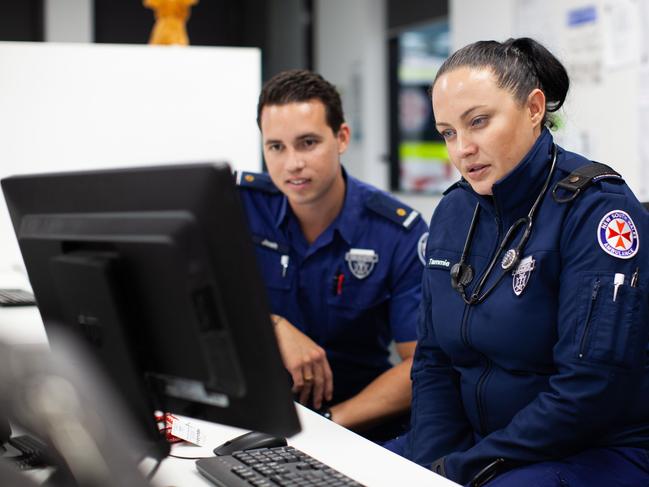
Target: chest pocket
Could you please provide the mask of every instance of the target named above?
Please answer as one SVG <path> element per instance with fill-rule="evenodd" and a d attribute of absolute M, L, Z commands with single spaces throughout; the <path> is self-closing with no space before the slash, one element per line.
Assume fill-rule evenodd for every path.
<path fill-rule="evenodd" d="M 291 288 L 295 267 L 294 263 L 290 261 L 288 247 L 256 235 L 253 235 L 253 239 L 257 261 L 263 280 L 266 286 L 271 289 L 287 290 Z"/>
<path fill-rule="evenodd" d="M 369 309 L 374 307 L 389 299 L 390 294 L 385 283 L 360 280 L 346 274 L 340 294 L 338 294 L 336 287 L 333 282 L 328 288 L 328 294 L 327 303 L 334 308 L 346 313 Z"/>

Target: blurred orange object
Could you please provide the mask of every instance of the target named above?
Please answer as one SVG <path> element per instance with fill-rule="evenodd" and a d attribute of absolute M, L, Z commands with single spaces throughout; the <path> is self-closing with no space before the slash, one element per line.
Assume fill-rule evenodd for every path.
<path fill-rule="evenodd" d="M 198 0 L 143 0 L 143 5 L 154 10 L 156 20 L 149 40 L 149 44 L 162 45 L 189 45 L 189 40 L 186 28 L 186 23 L 190 14 L 190 7 L 198 2 Z"/>

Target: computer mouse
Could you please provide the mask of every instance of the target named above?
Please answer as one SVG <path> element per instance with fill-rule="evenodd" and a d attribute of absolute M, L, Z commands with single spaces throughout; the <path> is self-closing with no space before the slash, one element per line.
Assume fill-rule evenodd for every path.
<path fill-rule="evenodd" d="M 230 455 L 237 451 L 247 450 L 259 448 L 267 448 L 281 446 L 286 446 L 287 442 L 285 438 L 277 437 L 264 433 L 252 431 L 225 442 L 213 450 L 214 454 L 218 456 Z"/>

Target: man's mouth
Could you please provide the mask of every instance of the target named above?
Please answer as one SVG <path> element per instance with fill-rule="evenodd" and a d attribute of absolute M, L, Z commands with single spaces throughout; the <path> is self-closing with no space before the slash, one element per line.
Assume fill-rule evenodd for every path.
<path fill-rule="evenodd" d="M 302 185 L 310 181 L 308 180 L 310 179 L 302 178 L 300 179 L 292 179 L 287 181 L 288 184 L 298 186 Z"/>

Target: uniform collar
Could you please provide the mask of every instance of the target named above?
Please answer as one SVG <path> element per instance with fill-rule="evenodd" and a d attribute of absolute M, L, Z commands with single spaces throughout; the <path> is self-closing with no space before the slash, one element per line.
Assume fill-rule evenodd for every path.
<path fill-rule="evenodd" d="M 340 213 L 317 240 L 318 246 L 328 244 L 333 237 L 333 233 L 336 232 L 349 244 L 353 241 L 356 230 L 358 227 L 359 216 L 364 205 L 359 181 L 348 174 L 344 167 L 342 167 L 342 172 L 345 183 L 345 198 Z M 286 196 L 284 195 L 281 202 L 275 223 L 276 228 L 286 225 L 290 219 L 297 219 L 291 210 Z"/>
<path fill-rule="evenodd" d="M 355 178 L 349 175 L 343 167 L 343 175 L 346 187 L 345 198 L 341 211 L 336 219 L 332 224 L 332 229 L 337 232 L 346 243 L 351 245 L 354 240 L 355 235 L 359 225 L 360 214 L 364 206 L 363 197 L 359 181 Z"/>
<path fill-rule="evenodd" d="M 508 174 L 493 185 L 493 197 L 479 195 L 473 191 L 469 184 L 464 181 L 460 182 L 459 186 L 474 194 L 484 209 L 494 216 L 498 216 L 505 228 L 520 218 L 526 216 L 544 184 L 550 167 L 553 142 L 552 136 L 548 129 L 544 128 L 532 147 L 518 165 Z"/>

